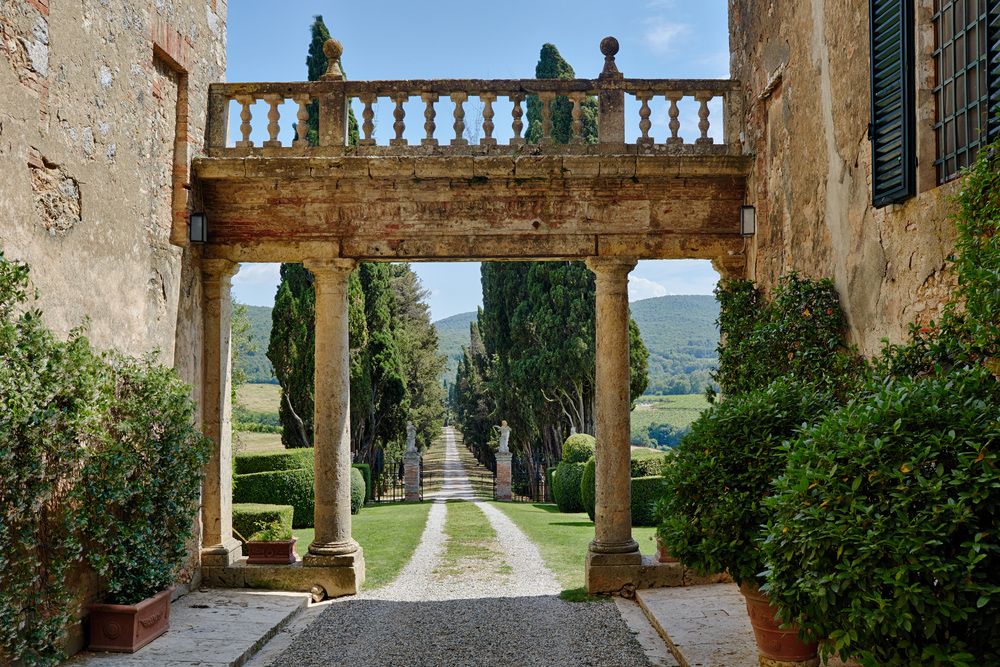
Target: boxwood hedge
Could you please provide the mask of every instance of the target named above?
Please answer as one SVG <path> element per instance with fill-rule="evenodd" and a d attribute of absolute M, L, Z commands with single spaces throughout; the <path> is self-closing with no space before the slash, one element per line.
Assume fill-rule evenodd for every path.
<path fill-rule="evenodd" d="M 234 459 L 233 472 L 238 475 L 283 470 L 297 469 L 307 467 L 312 468 L 314 459 L 314 448 L 300 448 L 274 452 L 249 453 L 237 455 Z"/>
<path fill-rule="evenodd" d="M 587 434 L 581 433 L 569 436 L 565 441 L 562 448 L 562 460 L 571 463 L 584 463 L 595 454 L 595 438 Z"/>
<path fill-rule="evenodd" d="M 234 476 L 233 499 L 235 503 L 279 504 L 294 506 L 293 528 L 313 527 L 314 523 L 314 472 L 310 467 L 288 470 L 267 471 Z"/>
<path fill-rule="evenodd" d="M 554 499 L 560 511 L 567 513 L 584 511 L 580 495 L 580 483 L 586 463 L 564 461 L 559 463 L 553 477 L 553 493 Z"/>
<path fill-rule="evenodd" d="M 359 470 L 363 478 L 365 491 L 364 496 L 364 502 L 370 502 L 372 499 L 373 486 L 372 485 L 372 472 L 369 464 L 360 463 L 352 464 L 355 469 Z"/>
<path fill-rule="evenodd" d="M 666 487 L 662 476 L 658 474 L 650 476 L 631 478 L 631 514 L 633 526 L 656 526 L 655 504 L 666 494 Z M 593 522 L 595 516 L 595 506 L 596 502 L 595 475 L 596 469 L 595 462 L 592 458 L 585 464 L 581 478 L 580 487 L 581 504 Z"/>
<path fill-rule="evenodd" d="M 232 523 L 234 532 L 238 539 L 249 540 L 254 533 L 275 522 L 279 523 L 288 530 L 292 530 L 294 508 L 289 505 L 257 504 L 250 503 L 235 503 L 232 509 Z"/>
<path fill-rule="evenodd" d="M 356 466 L 352 466 L 350 475 L 351 489 L 350 487 L 351 507 L 351 514 L 358 514 L 365 503 L 366 491 L 365 481 L 361 470 Z"/>

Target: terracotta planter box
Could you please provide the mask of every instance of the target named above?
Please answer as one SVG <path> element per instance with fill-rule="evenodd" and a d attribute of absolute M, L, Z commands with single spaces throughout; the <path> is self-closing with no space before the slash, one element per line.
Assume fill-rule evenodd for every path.
<path fill-rule="evenodd" d="M 289 540 L 279 541 L 250 541 L 246 543 L 248 557 L 247 564 L 292 564 L 296 562 L 295 544 L 297 537 Z"/>
<path fill-rule="evenodd" d="M 775 618 L 778 609 L 770 604 L 769 599 L 755 587 L 744 584 L 739 587 L 745 598 L 748 612 L 760 655 L 765 658 L 776 661 L 803 664 L 818 664 L 818 648 L 816 642 L 805 643 L 799 639 L 797 627 L 793 625 L 783 630 Z"/>
<path fill-rule="evenodd" d="M 133 605 L 124 605 L 100 603 L 90 605 L 89 628 L 89 650 L 133 653 L 146 645 L 167 631 L 169 623 L 170 601 L 175 587 L 171 586 L 167 590 Z"/>
<path fill-rule="evenodd" d="M 678 563 L 680 559 L 671 556 L 666 545 L 663 544 L 659 536 L 656 536 L 656 544 L 657 548 L 656 555 L 657 561 L 661 563 Z"/>

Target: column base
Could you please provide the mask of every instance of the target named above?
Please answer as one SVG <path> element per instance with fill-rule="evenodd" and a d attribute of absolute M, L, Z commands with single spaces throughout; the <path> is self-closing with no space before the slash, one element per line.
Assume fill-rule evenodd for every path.
<path fill-rule="evenodd" d="M 588 553 L 585 568 L 585 577 L 588 594 L 617 594 L 627 597 L 632 597 L 635 591 L 640 589 L 684 586 L 685 568 L 679 563 L 660 563 L 653 558 L 640 556 L 639 554 L 619 554 L 615 555 Z"/>
<path fill-rule="evenodd" d="M 242 542 L 231 537 L 223 543 L 205 547 L 201 550 L 201 562 L 203 566 L 214 566 L 225 567 L 231 565 L 237 561 L 242 557 Z"/>
<path fill-rule="evenodd" d="M 202 568 L 203 582 L 205 586 L 223 588 L 254 588 L 270 590 L 311 592 L 315 599 L 331 598 L 358 594 L 366 577 L 363 557 L 360 551 L 355 555 L 344 557 L 351 563 L 342 562 L 338 565 L 301 561 L 288 565 L 247 565 L 245 557 L 228 566 L 207 566 Z"/>

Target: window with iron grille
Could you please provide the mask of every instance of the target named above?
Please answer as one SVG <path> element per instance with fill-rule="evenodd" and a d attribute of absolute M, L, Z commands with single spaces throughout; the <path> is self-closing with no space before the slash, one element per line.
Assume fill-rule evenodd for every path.
<path fill-rule="evenodd" d="M 933 20 L 935 36 L 934 62 L 937 84 L 934 90 L 936 105 L 935 133 L 937 149 L 935 162 L 938 182 L 944 183 L 958 176 L 962 169 L 974 161 L 977 150 L 988 141 L 988 135 L 996 131 L 997 123 L 991 118 L 1000 107 L 1000 6 L 1000 0 L 935 0 Z"/>

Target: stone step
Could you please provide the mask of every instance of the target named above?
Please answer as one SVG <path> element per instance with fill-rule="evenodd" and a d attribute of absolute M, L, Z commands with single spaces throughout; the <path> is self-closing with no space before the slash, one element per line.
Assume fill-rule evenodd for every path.
<path fill-rule="evenodd" d="M 76 667 L 151 667 L 155 666 L 176 667 L 198 666 L 203 667 L 239 667 L 245 664 L 279 631 L 307 608 L 309 600 L 308 594 L 264 591 L 210 589 L 191 593 L 176 600 L 171 606 L 169 631 L 134 654 L 81 652 L 66 664 Z"/>

